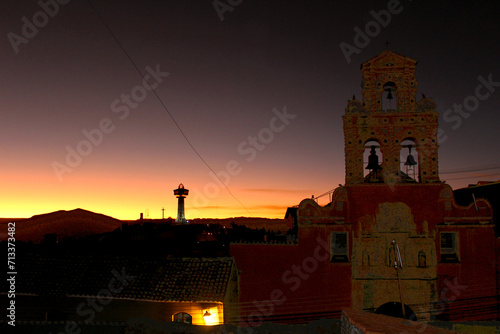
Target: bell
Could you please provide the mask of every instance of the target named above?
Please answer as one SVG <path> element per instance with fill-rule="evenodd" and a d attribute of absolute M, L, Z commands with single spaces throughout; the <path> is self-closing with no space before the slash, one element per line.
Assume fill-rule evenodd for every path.
<path fill-rule="evenodd" d="M 407 166 L 412 166 L 417 165 L 417 163 L 414 158 L 412 154 L 411 156 L 411 148 L 412 148 L 410 144 L 409 149 L 409 156 L 408 154 L 407 159 L 404 165 Z"/>
<path fill-rule="evenodd" d="M 405 163 L 406 166 L 412 166 L 417 165 L 417 163 L 412 155 L 408 155 L 407 160 Z"/>
<path fill-rule="evenodd" d="M 388 92 L 387 98 L 388 100 L 392 100 L 393 98 L 391 91 L 392 92 L 390 89 Z"/>
<path fill-rule="evenodd" d="M 377 171 L 382 168 L 379 165 L 378 160 L 378 156 L 376 155 L 375 146 L 371 146 L 370 156 L 369 156 L 368 160 L 368 164 L 366 168 L 364 169 L 367 169 Z"/>

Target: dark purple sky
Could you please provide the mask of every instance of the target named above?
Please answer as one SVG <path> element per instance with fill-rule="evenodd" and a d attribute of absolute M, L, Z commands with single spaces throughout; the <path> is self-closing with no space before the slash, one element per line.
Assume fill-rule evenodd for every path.
<path fill-rule="evenodd" d="M 391 50 L 419 61 L 416 74 L 420 91 L 434 99 L 441 114 L 440 125 L 448 138 L 440 146 L 440 171 L 497 168 L 466 174 L 442 174 L 441 178 L 456 188 L 485 179 L 500 180 L 500 159 L 496 145 L 500 140 L 500 86 L 496 86 L 460 123 L 453 112 L 447 122 L 442 115 L 455 104 L 473 101 L 480 76 L 500 83 L 498 3 L 454 1 L 362 1 L 244 1 L 224 13 L 222 22 L 211 1 L 92 1 L 95 7 L 144 75 L 147 67 L 170 73 L 160 78 L 156 91 L 195 149 L 216 173 L 233 168 L 229 178 L 223 178 L 234 197 L 209 175 L 210 170 L 192 149 L 154 95 L 140 87 L 143 81 L 87 1 L 73 0 L 59 7 L 52 17 L 45 15 L 39 1 L 1 1 L 0 108 L 2 119 L 0 180 L 2 184 L 0 216 L 26 216 L 61 209 L 83 208 L 131 220 L 149 208 L 151 218 L 160 218 L 163 205 L 167 210 L 166 215 L 175 216 L 176 204 L 172 191 L 182 181 L 190 191 L 186 204 L 188 218 L 200 217 L 255 216 L 282 217 L 286 208 L 313 194 L 318 195 L 344 183 L 344 143 L 341 118 L 348 98 L 361 96 L 360 64 L 383 51 L 388 39 Z M 343 42 L 354 45 L 355 27 L 365 30 L 366 24 L 375 20 L 371 11 L 387 10 L 388 6 L 397 11 L 348 62 L 339 45 Z M 106 132 L 89 148 L 82 144 L 86 139 L 82 131 L 98 128 L 103 120 Z M 135 107 L 126 108 L 121 96 L 147 92 Z M 23 36 L 23 25 L 39 22 L 38 32 L 16 45 Z M 67 164 L 68 147 L 76 150 L 79 144 L 88 154 Z M 252 149 L 250 136 L 266 136 L 266 143 L 257 143 L 262 150 Z M 292 116 L 285 124 L 272 120 L 285 109 Z M 54 165 L 67 167 L 57 175 Z M 269 132 L 272 121 L 277 131 Z"/>

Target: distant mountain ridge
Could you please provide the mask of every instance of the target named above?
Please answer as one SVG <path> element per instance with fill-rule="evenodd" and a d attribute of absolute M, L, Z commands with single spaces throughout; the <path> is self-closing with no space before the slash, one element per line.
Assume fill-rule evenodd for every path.
<path fill-rule="evenodd" d="M 46 234 L 55 234 L 60 238 L 74 237 L 109 232 L 114 230 L 122 225 L 122 221 L 112 217 L 78 208 L 73 210 L 68 211 L 62 210 L 45 214 L 36 215 L 30 218 L 17 221 L 16 226 L 16 240 L 25 241 L 33 241 L 35 244 L 41 242 Z"/>
<path fill-rule="evenodd" d="M 6 225 L 1 231 L 7 231 L 6 226 L 8 222 L 16 221 L 16 240 L 30 242 L 39 243 L 43 241 L 45 235 L 49 234 L 53 234 L 57 235 L 58 239 L 64 239 L 70 237 L 82 237 L 88 235 L 110 232 L 122 226 L 122 224 L 139 224 L 143 222 L 160 222 L 160 220 L 121 220 L 105 215 L 78 208 L 70 211 L 61 210 L 49 213 L 32 216 L 31 218 L 15 219 L 0 218 L 0 227 Z M 228 218 L 217 219 L 209 218 L 200 218 L 189 220 L 191 224 L 219 224 L 229 228 L 233 222 L 238 225 L 250 228 L 285 232 L 293 226 L 293 222 L 286 219 L 277 219 L 246 217 Z M 7 237 L 7 233 L 0 233 L 0 239 L 4 241 Z"/>

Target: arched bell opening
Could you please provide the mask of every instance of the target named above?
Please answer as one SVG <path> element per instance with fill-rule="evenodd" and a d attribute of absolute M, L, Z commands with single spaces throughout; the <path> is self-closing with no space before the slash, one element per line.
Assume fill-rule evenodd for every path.
<path fill-rule="evenodd" d="M 397 87 L 395 83 L 391 81 L 389 81 L 383 85 L 383 89 L 381 98 L 382 104 L 382 110 L 385 111 L 393 110 L 397 110 L 397 97 L 396 95 Z"/>
<path fill-rule="evenodd" d="M 406 139 L 401 142 L 400 157 L 400 173 L 402 182 L 420 182 L 419 169 L 419 157 L 416 142 L 412 139 Z"/>
<path fill-rule="evenodd" d="M 382 165 L 383 158 L 379 142 L 374 139 L 370 139 L 365 143 L 364 147 L 363 162 L 364 174 L 365 182 L 374 183 L 383 182 L 382 174 L 381 172 L 382 168 L 381 163 Z"/>

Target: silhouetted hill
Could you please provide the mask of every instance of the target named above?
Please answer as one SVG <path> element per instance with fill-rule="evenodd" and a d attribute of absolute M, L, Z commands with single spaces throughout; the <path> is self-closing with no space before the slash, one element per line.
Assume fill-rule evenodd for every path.
<path fill-rule="evenodd" d="M 11 222 L 19 222 L 24 221 L 28 218 L 0 218 L 0 224 Z"/>
<path fill-rule="evenodd" d="M 55 234 L 60 238 L 75 237 L 112 231 L 121 226 L 122 222 L 120 220 L 101 214 L 96 213 L 81 209 L 74 209 L 76 210 L 66 211 L 62 210 L 46 214 L 36 215 L 25 220 L 16 222 L 16 240 L 25 241 L 32 241 L 36 243 L 41 242 L 46 234 Z"/>
<path fill-rule="evenodd" d="M 30 218 L 18 219 L 14 219 L 0 218 L 0 227 L 5 226 L 1 231 L 7 231 L 6 226 L 8 222 L 16 221 L 16 240 L 30 242 L 39 243 L 43 241 L 45 235 L 50 234 L 56 234 L 58 241 L 70 237 L 78 237 L 95 234 L 99 234 L 113 231 L 126 222 L 129 226 L 148 222 L 148 220 L 137 220 L 131 221 L 123 220 L 119 220 L 112 217 L 81 209 L 77 209 L 68 211 L 62 210 L 50 213 L 37 215 Z M 263 230 L 286 233 L 289 229 L 293 227 L 293 222 L 286 219 L 276 219 L 248 217 L 234 217 L 221 219 L 201 218 L 189 220 L 189 225 L 194 225 L 217 224 L 230 228 L 234 223 L 240 226 L 245 226 L 252 229 Z M 165 220 L 149 220 L 152 223 L 163 223 Z M 2 233 L 0 238 L 5 239 L 8 234 Z"/>

